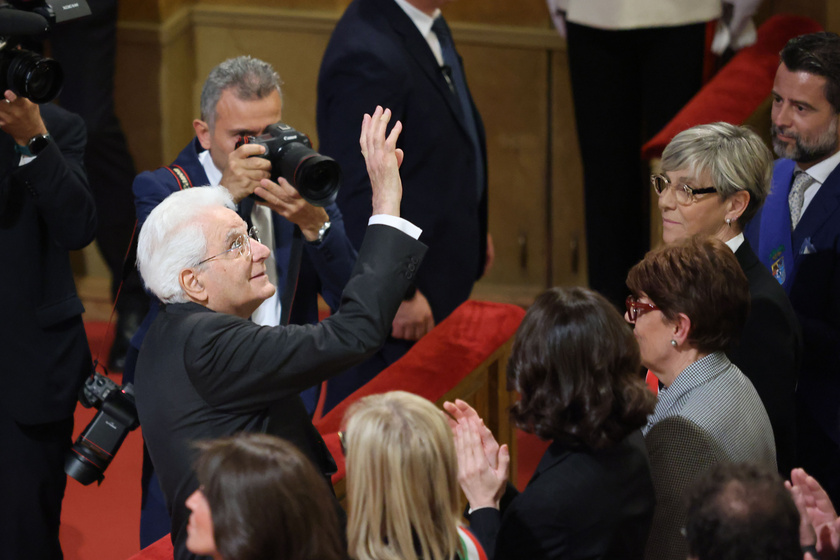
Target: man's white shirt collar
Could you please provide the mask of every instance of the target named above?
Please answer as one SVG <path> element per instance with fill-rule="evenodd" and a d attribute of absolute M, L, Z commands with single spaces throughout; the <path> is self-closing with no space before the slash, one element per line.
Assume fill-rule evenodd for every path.
<path fill-rule="evenodd" d="M 198 154 L 198 158 L 203 168 L 208 179 L 208 184 L 213 185 L 219 185 L 223 174 L 215 165 L 213 161 L 209 150 L 206 150 Z"/>
<path fill-rule="evenodd" d="M 432 25 L 435 19 L 440 16 L 440 10 L 436 8 L 431 17 L 414 6 L 407 0 L 394 0 L 399 7 L 405 12 L 415 25 L 427 42 L 435 57 L 439 66 L 443 66 L 443 60 L 441 48 L 437 36 L 432 30 Z"/>
<path fill-rule="evenodd" d="M 840 150 L 828 158 L 814 165 L 805 171 L 810 176 L 820 184 L 824 183 L 831 173 L 840 163 Z M 798 164 L 796 169 L 799 169 Z"/>

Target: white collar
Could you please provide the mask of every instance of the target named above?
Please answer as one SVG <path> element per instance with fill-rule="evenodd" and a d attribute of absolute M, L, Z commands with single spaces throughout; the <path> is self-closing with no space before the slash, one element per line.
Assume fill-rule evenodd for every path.
<path fill-rule="evenodd" d="M 745 239 L 743 232 L 725 242 L 728 247 L 735 253 L 738 249 L 743 243 Z"/>
<path fill-rule="evenodd" d="M 394 0 L 397 4 L 409 17 L 418 29 L 424 38 L 430 33 L 434 20 L 440 15 L 440 10 L 436 9 L 431 16 L 418 9 L 407 0 Z"/>
<path fill-rule="evenodd" d="M 821 185 L 828 177 L 840 163 L 840 149 L 838 151 L 826 159 L 808 168 L 805 172 Z M 801 169 L 797 163 L 796 169 Z"/>
<path fill-rule="evenodd" d="M 204 151 L 199 153 L 198 158 L 203 168 L 208 179 L 208 185 L 219 185 L 223 174 L 215 165 L 213 161 L 209 150 Z"/>

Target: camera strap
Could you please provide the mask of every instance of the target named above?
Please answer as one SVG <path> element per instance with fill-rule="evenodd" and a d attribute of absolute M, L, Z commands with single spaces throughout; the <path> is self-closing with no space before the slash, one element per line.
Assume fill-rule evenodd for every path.
<path fill-rule="evenodd" d="M 193 187 L 188 175 L 181 166 L 175 165 L 162 167 L 171 173 L 179 184 L 179 189 L 184 190 Z"/>

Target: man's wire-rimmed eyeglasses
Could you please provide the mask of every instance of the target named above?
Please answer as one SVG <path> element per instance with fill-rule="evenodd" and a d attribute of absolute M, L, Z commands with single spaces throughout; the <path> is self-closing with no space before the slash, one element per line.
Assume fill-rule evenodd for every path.
<path fill-rule="evenodd" d="M 260 242 L 259 233 L 257 227 L 253 227 L 249 230 L 247 235 L 241 234 L 235 238 L 230 248 L 222 252 L 201 261 L 197 264 L 200 265 L 234 251 L 238 251 L 238 255 L 244 257 L 250 257 L 251 253 L 251 239 Z"/>

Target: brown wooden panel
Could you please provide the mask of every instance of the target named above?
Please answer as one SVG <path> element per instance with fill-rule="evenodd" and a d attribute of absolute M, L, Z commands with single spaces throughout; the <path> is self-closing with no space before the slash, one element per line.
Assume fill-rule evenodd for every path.
<path fill-rule="evenodd" d="M 455 21 L 541 27 L 545 28 L 550 25 L 550 18 L 544 2 L 488 2 L 484 0 L 458 0 L 446 2 L 443 11 L 448 20 Z M 200 0 L 194 2 L 199 5 L 243 7 L 241 6 L 326 11 L 341 14 L 345 9 L 350 0 Z M 160 12 L 166 14 L 167 10 L 172 10 L 170 4 L 179 4 L 188 0 L 157 0 L 161 5 Z"/>
<path fill-rule="evenodd" d="M 551 96 L 552 102 L 551 187 L 552 263 L 551 285 L 583 285 L 587 284 L 583 200 L 583 175 L 575 123 L 567 57 L 565 51 L 556 50 L 551 53 Z"/>
<path fill-rule="evenodd" d="M 545 52 L 533 49 L 472 45 L 462 45 L 459 49 L 463 57 L 471 92 L 483 117 L 487 138 L 489 195 L 489 225 L 496 247 L 496 264 L 482 283 L 497 285 L 526 285 L 539 292 L 546 283 L 547 213 L 545 192 L 546 146 L 548 131 L 545 86 L 547 79 L 547 56 Z"/>
<path fill-rule="evenodd" d="M 756 13 L 756 24 L 762 22 L 774 14 L 789 13 L 809 17 L 817 21 L 823 26 L 827 26 L 827 11 L 834 8 L 828 7 L 832 4 L 837 4 L 837 0 L 764 0 Z"/>
<path fill-rule="evenodd" d="M 319 66 L 330 35 L 324 32 L 254 29 L 247 25 L 248 19 L 240 22 L 235 20 L 223 26 L 213 23 L 196 26 L 195 30 L 198 73 L 202 81 L 213 67 L 227 58 L 247 54 L 254 56 L 271 64 L 283 79 L 283 120 L 311 137 L 313 144 L 317 146 L 316 122 L 315 115 L 317 77 Z"/>

